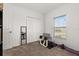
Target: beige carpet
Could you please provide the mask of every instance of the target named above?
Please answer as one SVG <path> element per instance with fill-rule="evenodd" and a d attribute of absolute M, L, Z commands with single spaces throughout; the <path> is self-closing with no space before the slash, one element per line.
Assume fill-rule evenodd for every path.
<path fill-rule="evenodd" d="M 73 54 L 65 50 L 58 48 L 60 47 L 55 47 L 51 49 L 46 48 L 40 45 L 39 42 L 35 42 L 25 45 L 20 46 L 10 49 L 4 51 L 3 54 L 5 56 L 75 56 L 75 54 Z"/>

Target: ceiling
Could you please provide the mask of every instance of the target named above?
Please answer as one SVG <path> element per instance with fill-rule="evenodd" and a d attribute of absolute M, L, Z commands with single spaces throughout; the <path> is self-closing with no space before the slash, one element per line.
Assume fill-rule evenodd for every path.
<path fill-rule="evenodd" d="M 63 3 L 20 3 L 17 5 L 24 7 L 24 8 L 28 8 L 35 11 L 39 12 L 44 14 L 45 13 L 49 12 L 54 9 L 58 7 L 63 5 Z"/>

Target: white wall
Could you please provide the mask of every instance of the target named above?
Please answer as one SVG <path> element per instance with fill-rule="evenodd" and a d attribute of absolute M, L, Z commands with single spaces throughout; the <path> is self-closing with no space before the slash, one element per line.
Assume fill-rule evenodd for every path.
<path fill-rule="evenodd" d="M 66 46 L 75 50 L 79 51 L 79 4 L 66 4 L 62 6 L 61 6 L 54 10 L 51 11 L 53 12 L 49 12 L 46 16 L 46 17 L 45 26 L 46 24 L 45 29 L 46 29 L 45 32 L 50 33 L 53 39 L 51 40 L 53 41 L 59 44 L 60 44 L 64 43 Z M 66 27 L 67 39 L 66 40 L 56 39 L 55 40 L 53 36 L 54 34 L 54 21 L 53 17 L 64 15 L 64 13 L 67 17 L 67 29 Z"/>
<path fill-rule="evenodd" d="M 28 10 L 27 8 L 23 8 L 18 5 L 12 4 L 7 3 L 9 4 L 4 4 L 3 17 L 3 49 L 8 49 L 13 47 L 16 46 L 20 45 L 20 26 L 26 26 L 26 22 L 27 24 L 26 20 L 26 16 L 35 17 L 36 18 L 40 18 L 40 22 L 39 22 L 41 26 L 40 28 L 39 26 L 39 30 L 41 27 L 42 31 L 41 29 L 40 33 L 44 33 L 43 32 L 43 27 L 44 29 L 43 24 L 42 14 L 38 13 L 34 11 Z M 36 27 L 36 29 L 37 29 L 37 28 Z"/>

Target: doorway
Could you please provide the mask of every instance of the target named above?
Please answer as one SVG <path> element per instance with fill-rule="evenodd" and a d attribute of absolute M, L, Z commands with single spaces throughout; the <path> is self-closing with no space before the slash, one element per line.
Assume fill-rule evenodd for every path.
<path fill-rule="evenodd" d="M 3 33 L 2 28 L 2 17 L 3 13 L 4 12 L 0 11 L 0 56 L 2 56 L 2 31 Z"/>

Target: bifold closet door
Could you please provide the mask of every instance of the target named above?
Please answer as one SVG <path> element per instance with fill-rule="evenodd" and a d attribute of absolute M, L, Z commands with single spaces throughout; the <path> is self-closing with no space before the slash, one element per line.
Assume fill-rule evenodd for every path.
<path fill-rule="evenodd" d="M 39 40 L 40 30 L 41 32 L 40 28 L 41 28 L 40 24 L 40 20 L 38 19 L 31 18 L 27 18 L 27 43 L 34 42 L 34 41 L 38 41 Z"/>

